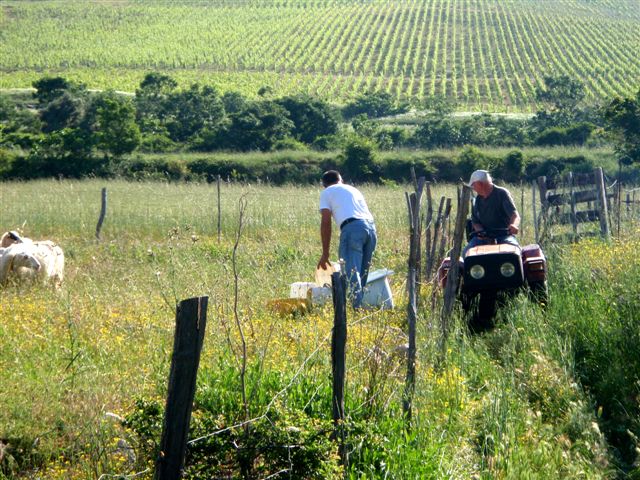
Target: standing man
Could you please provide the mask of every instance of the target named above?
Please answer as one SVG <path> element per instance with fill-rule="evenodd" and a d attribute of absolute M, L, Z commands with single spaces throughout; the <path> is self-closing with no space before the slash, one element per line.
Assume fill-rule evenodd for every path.
<path fill-rule="evenodd" d="M 479 233 L 470 240 L 464 250 L 463 257 L 467 250 L 476 246 L 486 244 L 489 239 L 495 238 L 498 243 L 507 243 L 519 246 L 515 236 L 519 231 L 520 217 L 513 199 L 509 191 L 505 188 L 494 185 L 491 175 L 485 170 L 477 170 L 472 173 L 469 184 L 477 194 L 473 201 L 471 222 L 474 231 Z"/>
<path fill-rule="evenodd" d="M 322 255 L 318 263 L 318 268 L 326 269 L 329 262 L 329 254 L 332 231 L 331 217 L 333 217 L 340 230 L 339 257 L 344 260 L 346 273 L 354 308 L 359 308 L 362 302 L 363 288 L 366 282 L 373 253 L 376 247 L 377 239 L 374 221 L 363 196 L 361 192 L 352 186 L 344 184 L 340 172 L 331 170 L 324 173 L 322 177 L 323 190 L 320 197 Z"/>

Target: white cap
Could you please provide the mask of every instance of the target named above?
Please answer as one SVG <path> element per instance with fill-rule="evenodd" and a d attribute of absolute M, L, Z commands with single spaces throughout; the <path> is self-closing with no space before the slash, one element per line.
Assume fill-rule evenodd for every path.
<path fill-rule="evenodd" d="M 484 170 L 477 170 L 472 173 L 468 185 L 471 186 L 476 182 L 492 182 L 492 180 L 491 176 L 488 171 Z"/>

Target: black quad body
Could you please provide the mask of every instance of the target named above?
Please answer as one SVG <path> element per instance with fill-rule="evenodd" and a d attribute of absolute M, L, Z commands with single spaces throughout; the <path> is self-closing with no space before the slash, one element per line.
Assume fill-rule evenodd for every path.
<path fill-rule="evenodd" d="M 527 291 L 534 299 L 542 304 L 547 304 L 547 283 L 546 279 L 547 265 L 546 259 L 539 245 L 532 244 L 521 247 L 507 243 L 497 243 L 496 239 L 506 235 L 506 231 L 496 231 L 492 232 L 472 232 L 470 236 L 477 234 L 483 235 L 488 244 L 470 248 L 459 262 L 460 273 L 459 278 L 458 295 L 465 312 L 469 314 L 469 326 L 473 331 L 484 330 L 491 327 L 498 307 L 501 301 L 522 291 Z M 438 271 L 438 279 L 444 287 L 452 261 L 448 256 L 442 263 Z"/>

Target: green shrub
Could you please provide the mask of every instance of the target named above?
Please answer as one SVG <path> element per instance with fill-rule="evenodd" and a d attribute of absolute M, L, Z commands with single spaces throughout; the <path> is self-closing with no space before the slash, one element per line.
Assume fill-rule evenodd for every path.
<path fill-rule="evenodd" d="M 353 137 L 347 144 L 342 155 L 342 163 L 345 177 L 352 181 L 372 181 L 378 176 L 379 168 L 376 153 L 376 147 L 373 141 L 362 137 Z"/>

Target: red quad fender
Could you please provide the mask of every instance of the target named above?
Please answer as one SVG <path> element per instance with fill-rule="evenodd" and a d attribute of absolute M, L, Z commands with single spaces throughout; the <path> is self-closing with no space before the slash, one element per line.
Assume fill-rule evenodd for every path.
<path fill-rule="evenodd" d="M 522 258 L 525 278 L 528 283 L 535 282 L 545 282 L 547 270 L 546 263 L 546 259 L 543 252 L 538 244 L 532 244 L 522 247 Z"/>
<path fill-rule="evenodd" d="M 521 248 L 523 271 L 526 282 L 530 284 L 544 282 L 546 278 L 547 269 L 546 264 L 546 258 L 538 244 L 529 244 Z M 437 272 L 437 279 L 441 288 L 445 287 L 451 265 L 451 257 L 446 257 L 442 262 Z M 460 278 L 464 275 L 464 262 L 461 256 L 459 259 Z"/>

